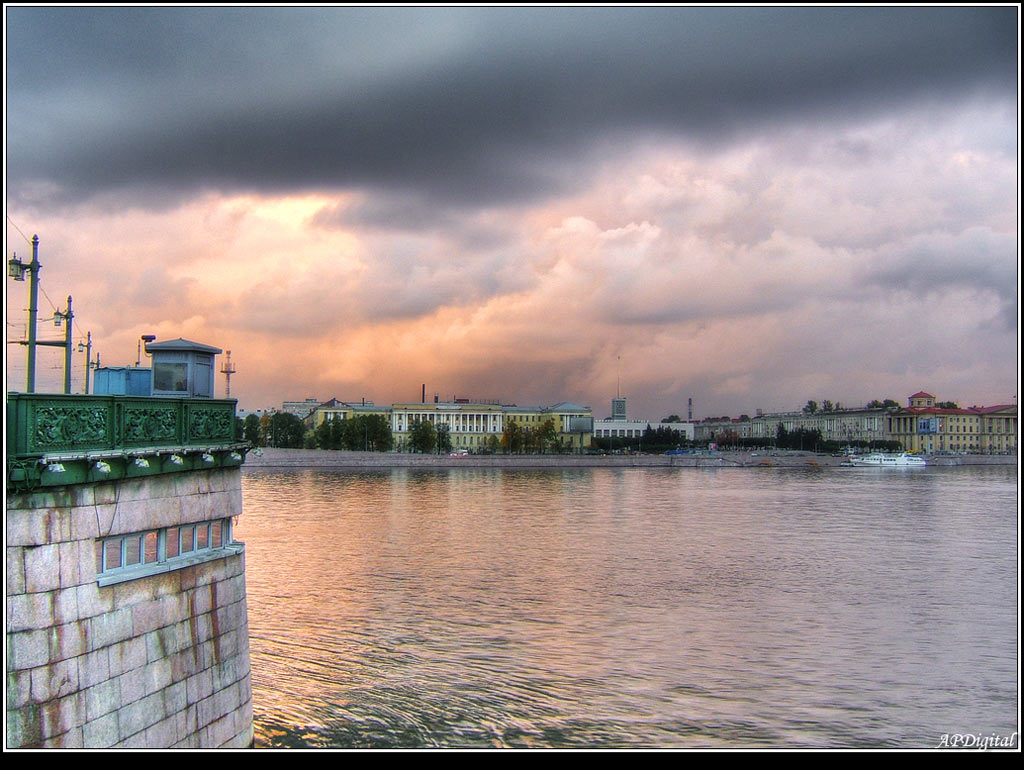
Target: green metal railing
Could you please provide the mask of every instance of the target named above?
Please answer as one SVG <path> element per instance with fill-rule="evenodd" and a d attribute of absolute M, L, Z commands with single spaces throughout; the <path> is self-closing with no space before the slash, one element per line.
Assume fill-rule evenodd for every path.
<path fill-rule="evenodd" d="M 242 464 L 249 445 L 236 437 L 235 400 L 11 393 L 7 397 L 7 487 L 22 490 L 42 486 L 62 485 Z"/>

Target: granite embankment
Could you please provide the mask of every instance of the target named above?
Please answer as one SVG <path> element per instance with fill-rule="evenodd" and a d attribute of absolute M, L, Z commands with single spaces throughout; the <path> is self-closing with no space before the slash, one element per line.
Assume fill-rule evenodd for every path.
<path fill-rule="evenodd" d="M 458 457 L 441 455 L 266 448 L 248 454 L 243 470 L 266 468 L 338 468 L 361 469 L 414 468 L 515 468 L 666 467 L 692 468 L 839 467 L 844 457 L 798 451 L 784 451 L 764 453 L 728 452 L 682 455 L 470 455 Z M 1017 465 L 1017 456 L 964 455 L 927 457 L 929 464 L 937 466 L 972 465 Z"/>

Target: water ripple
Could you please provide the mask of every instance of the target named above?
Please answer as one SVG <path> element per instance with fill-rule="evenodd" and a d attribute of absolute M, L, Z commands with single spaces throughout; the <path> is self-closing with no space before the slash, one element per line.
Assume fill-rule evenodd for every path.
<path fill-rule="evenodd" d="M 516 472 L 479 469 L 421 472 L 245 471 L 245 510 L 236 532 L 247 545 L 247 582 L 257 746 L 367 747 L 686 747 L 755 746 L 932 747 L 943 733 L 1008 734 L 1017 729 L 1016 470 L 989 468 L 886 475 L 796 471 L 585 470 Z"/>

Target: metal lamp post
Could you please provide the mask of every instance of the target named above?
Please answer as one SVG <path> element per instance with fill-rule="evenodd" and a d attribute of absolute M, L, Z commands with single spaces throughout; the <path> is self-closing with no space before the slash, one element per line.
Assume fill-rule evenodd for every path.
<path fill-rule="evenodd" d="M 67 321 L 65 329 L 65 339 L 63 343 L 55 341 L 37 341 L 35 345 L 45 345 L 65 348 L 64 389 L 65 394 L 71 394 L 72 337 L 73 318 L 72 305 L 72 298 L 69 294 L 67 301 L 67 307 L 65 311 L 55 311 L 54 316 L 54 325 L 59 328 L 63 321 Z"/>
<path fill-rule="evenodd" d="M 91 359 L 92 348 L 91 331 L 87 333 L 87 338 L 86 343 L 78 342 L 78 352 L 86 352 L 85 379 L 85 387 L 84 392 L 87 396 L 90 391 L 90 371 L 94 368 L 99 368 L 99 356 L 98 352 L 95 363 Z"/>

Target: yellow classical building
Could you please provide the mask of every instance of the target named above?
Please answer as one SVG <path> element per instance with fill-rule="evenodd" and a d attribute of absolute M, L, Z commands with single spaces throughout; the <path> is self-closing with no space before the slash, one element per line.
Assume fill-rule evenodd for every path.
<path fill-rule="evenodd" d="M 407 446 L 409 431 L 416 422 L 425 421 L 432 423 L 435 427 L 443 426 L 447 428 L 453 449 L 474 451 L 491 448 L 490 436 L 500 437 L 505 428 L 503 408 L 500 404 L 476 403 L 453 401 L 449 402 L 431 402 L 396 403 L 391 406 L 391 428 L 395 443 L 395 448 L 401 451 Z"/>
<path fill-rule="evenodd" d="M 592 436 L 591 408 L 565 402 L 549 407 L 524 407 L 494 403 L 478 403 L 467 400 L 397 403 L 387 406 L 348 403 L 333 399 L 317 407 L 307 419 L 307 426 L 314 429 L 326 419 L 347 419 L 360 414 L 382 414 L 390 424 L 396 450 L 403 451 L 408 444 L 409 432 L 414 424 L 420 421 L 430 422 L 437 428 L 443 426 L 447 429 L 453 449 L 474 452 L 497 449 L 508 424 L 514 423 L 526 431 L 536 431 L 550 418 L 566 448 L 577 449 L 589 446 Z"/>
<path fill-rule="evenodd" d="M 922 391 L 909 397 L 907 406 L 889 414 L 889 433 L 893 440 L 899 441 L 907 451 L 929 454 L 940 452 L 996 454 L 1015 454 L 1017 450 L 1017 405 L 1000 405 L 984 407 L 950 408 L 938 406 L 932 394 Z"/>
<path fill-rule="evenodd" d="M 355 403 L 343 402 L 336 399 L 332 399 L 315 407 L 304 419 L 307 428 L 315 429 L 327 419 L 349 419 L 358 415 L 378 414 L 383 416 L 390 421 L 391 407 L 385 406 L 377 406 L 370 402 Z"/>

